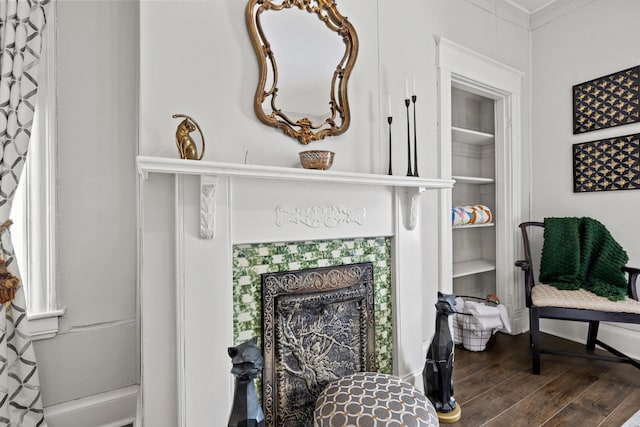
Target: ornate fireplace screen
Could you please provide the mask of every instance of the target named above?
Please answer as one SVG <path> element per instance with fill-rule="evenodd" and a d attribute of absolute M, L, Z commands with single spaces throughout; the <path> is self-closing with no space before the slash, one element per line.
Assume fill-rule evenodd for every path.
<path fill-rule="evenodd" d="M 265 359 L 265 367 L 263 377 L 263 403 L 266 426 L 300 426 L 313 424 L 312 415 L 316 398 L 326 384 L 335 379 L 354 372 L 375 370 L 375 353 L 373 295 L 373 266 L 371 262 L 280 273 L 262 274 L 263 318 L 263 348 Z"/>

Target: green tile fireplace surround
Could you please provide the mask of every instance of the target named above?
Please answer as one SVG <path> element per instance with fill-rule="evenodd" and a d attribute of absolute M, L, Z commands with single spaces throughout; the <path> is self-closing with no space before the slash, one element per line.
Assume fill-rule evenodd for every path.
<path fill-rule="evenodd" d="M 392 373 L 393 367 L 393 339 L 391 277 L 391 239 L 387 237 L 373 237 L 369 238 L 249 244 L 234 245 L 233 250 L 233 309 L 234 313 L 233 326 L 234 343 L 237 344 L 254 336 L 261 336 L 261 273 L 281 272 L 364 262 L 372 262 L 374 267 L 374 294 L 376 333 L 376 364 L 379 372 Z"/>

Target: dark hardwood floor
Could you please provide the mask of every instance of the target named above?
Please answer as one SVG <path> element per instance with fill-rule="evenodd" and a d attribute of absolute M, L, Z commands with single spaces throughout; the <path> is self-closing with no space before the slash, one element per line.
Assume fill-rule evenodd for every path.
<path fill-rule="evenodd" d="M 454 395 L 462 410 L 462 420 L 450 426 L 548 426 L 577 426 L 581 427 L 600 426 L 619 426 L 640 409 L 640 370 L 624 364 L 542 354 L 541 376 L 532 375 L 528 334 L 513 336 L 498 333 L 495 341 L 489 349 L 483 352 L 472 352 L 456 347 L 454 374 Z M 582 351 L 582 345 L 547 335 L 543 335 L 542 342 Z"/>

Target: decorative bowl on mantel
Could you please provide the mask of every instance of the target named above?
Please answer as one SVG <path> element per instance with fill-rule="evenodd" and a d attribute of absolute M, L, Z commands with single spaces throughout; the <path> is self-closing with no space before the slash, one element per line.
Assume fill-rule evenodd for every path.
<path fill-rule="evenodd" d="M 325 150 L 307 150 L 299 153 L 300 161 L 302 165 L 305 169 L 314 169 L 325 170 L 329 169 L 332 165 L 335 153 L 331 151 Z"/>

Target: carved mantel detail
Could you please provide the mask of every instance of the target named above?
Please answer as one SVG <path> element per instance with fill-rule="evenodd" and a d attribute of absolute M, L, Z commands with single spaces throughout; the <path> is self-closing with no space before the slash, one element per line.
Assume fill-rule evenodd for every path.
<path fill-rule="evenodd" d="M 333 228 L 343 224 L 347 224 L 354 223 L 363 226 L 367 212 L 364 208 L 350 209 L 330 204 L 326 205 L 315 205 L 297 208 L 290 208 L 278 206 L 276 209 L 276 222 L 277 226 L 282 226 L 288 224 L 303 224 L 312 228 L 318 228 L 322 226 L 329 228 Z"/>
<path fill-rule="evenodd" d="M 206 239 L 211 239 L 214 237 L 215 223 L 215 196 L 218 179 L 217 176 L 201 175 L 200 188 L 200 237 Z"/>

